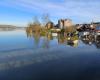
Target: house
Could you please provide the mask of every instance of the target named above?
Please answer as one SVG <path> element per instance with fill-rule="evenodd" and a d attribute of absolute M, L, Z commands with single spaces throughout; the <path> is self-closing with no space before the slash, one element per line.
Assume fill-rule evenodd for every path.
<path fill-rule="evenodd" d="M 58 25 L 60 29 L 64 29 L 69 27 L 73 25 L 72 20 L 68 19 L 61 19 L 59 20 L 58 21 Z"/>
<path fill-rule="evenodd" d="M 100 26 L 100 22 L 94 22 L 93 24 L 96 26 Z"/>
<path fill-rule="evenodd" d="M 47 29 L 52 29 L 54 27 L 54 23 L 52 22 L 48 22 L 45 27 Z"/>
<path fill-rule="evenodd" d="M 64 28 L 67 28 L 73 26 L 72 20 L 69 19 L 65 19 L 64 22 Z"/>
<path fill-rule="evenodd" d="M 59 20 L 58 21 L 58 26 L 60 29 L 64 29 L 64 21 L 65 20 L 61 19 Z"/>

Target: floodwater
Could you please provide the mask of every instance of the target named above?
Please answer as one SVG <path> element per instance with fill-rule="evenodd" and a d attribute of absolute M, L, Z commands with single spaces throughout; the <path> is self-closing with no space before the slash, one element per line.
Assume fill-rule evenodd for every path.
<path fill-rule="evenodd" d="M 71 39 L 70 37 L 64 37 L 64 35 L 62 34 L 58 34 L 58 36 L 57 36 L 50 34 L 49 34 L 45 36 L 41 36 L 37 34 L 30 33 L 26 33 L 26 31 L 24 30 L 16 30 L 14 31 L 1 31 L 0 34 L 0 80 L 100 80 L 100 36 L 94 37 L 93 36 L 88 38 L 81 35 L 79 36 L 75 36 Z"/>

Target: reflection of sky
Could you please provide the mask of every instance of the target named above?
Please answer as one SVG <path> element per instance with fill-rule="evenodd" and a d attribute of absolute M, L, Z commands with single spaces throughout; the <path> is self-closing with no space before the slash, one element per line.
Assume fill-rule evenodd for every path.
<path fill-rule="evenodd" d="M 28 45 L 24 43 L 27 43 L 26 38 L 27 40 L 27 38 L 24 31 L 20 32 L 22 31 L 8 31 L 6 32 L 0 32 L 0 50 L 5 49 L 5 50 L 8 49 L 9 50 L 11 48 L 15 49 L 14 48 L 22 47 L 26 47 Z M 20 40 L 19 41 L 19 39 L 20 39 Z"/>
<path fill-rule="evenodd" d="M 92 48 L 96 48 L 93 44 L 89 45 L 90 44 L 84 44 L 80 39 L 77 47 L 80 48 L 87 48 L 91 49 Z"/>
<path fill-rule="evenodd" d="M 56 47 L 52 47 L 52 48 L 47 50 L 42 48 L 37 50 L 34 50 L 34 51 L 30 49 L 27 50 L 13 51 L 6 52 L 0 53 L 0 70 L 4 70 L 7 69 L 20 67 L 32 64 L 40 63 L 49 61 L 62 59 L 65 58 L 70 58 L 70 57 L 72 58 L 73 56 L 84 55 L 91 55 L 89 54 L 94 55 L 99 54 L 99 51 L 98 51 L 94 48 L 91 49 L 91 47 L 89 51 L 88 48 L 78 49 L 79 48 L 74 48 L 66 47 L 68 48 L 57 46 L 59 47 L 54 48 Z"/>

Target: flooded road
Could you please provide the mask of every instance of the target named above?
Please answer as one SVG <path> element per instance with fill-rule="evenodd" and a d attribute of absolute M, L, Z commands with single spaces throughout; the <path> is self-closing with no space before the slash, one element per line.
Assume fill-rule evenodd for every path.
<path fill-rule="evenodd" d="M 0 80 L 68 80 L 100 80 L 100 36 L 97 37 L 93 36 L 82 36 L 82 35 L 71 37 L 66 37 L 62 34 L 57 34 L 59 35 L 55 36 L 51 34 L 45 35 L 47 36 L 43 36 L 36 34 L 30 33 L 26 33 L 26 31 L 22 30 L 17 30 L 13 31 L 4 31 L 0 32 Z"/>

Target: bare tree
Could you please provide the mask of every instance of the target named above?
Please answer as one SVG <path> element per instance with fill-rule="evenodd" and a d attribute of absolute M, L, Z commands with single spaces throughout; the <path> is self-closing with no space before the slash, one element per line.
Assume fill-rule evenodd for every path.
<path fill-rule="evenodd" d="M 33 24 L 36 25 L 40 25 L 40 22 L 37 16 L 34 16 L 33 20 Z"/>
<path fill-rule="evenodd" d="M 50 20 L 50 16 L 47 12 L 46 14 L 43 14 L 42 17 L 42 23 L 44 27 Z"/>

